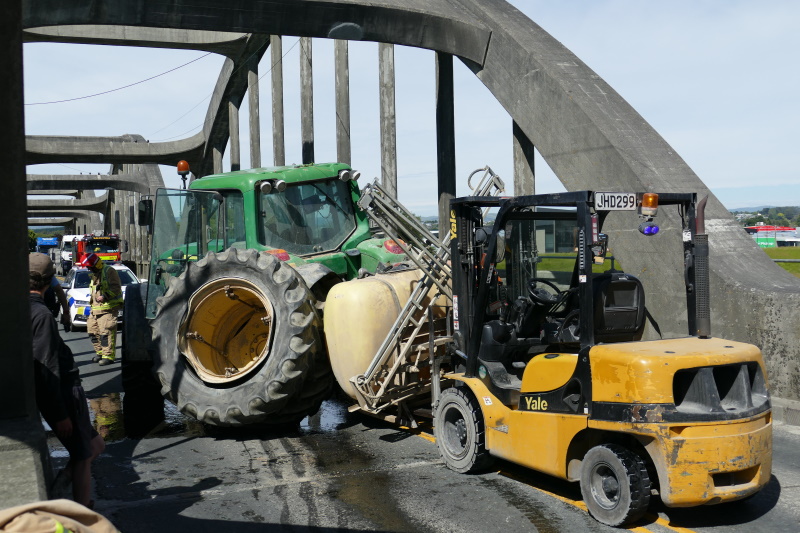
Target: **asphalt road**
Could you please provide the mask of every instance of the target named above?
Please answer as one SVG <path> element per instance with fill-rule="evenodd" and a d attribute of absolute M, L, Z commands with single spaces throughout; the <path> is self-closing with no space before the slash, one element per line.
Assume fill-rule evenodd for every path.
<path fill-rule="evenodd" d="M 348 413 L 346 404 L 336 400 L 326 401 L 318 414 L 303 421 L 298 430 L 276 434 L 262 429 L 230 430 L 206 427 L 183 416 L 167 403 L 166 420 L 142 440 L 125 437 L 119 364 L 103 367 L 91 363 L 92 350 L 84 331 L 62 334 L 75 352 L 98 429 L 107 441 L 107 449 L 94 464 L 96 510 L 106 516 L 123 532 L 311 531 L 316 532 L 380 531 L 403 532 L 539 532 L 614 531 L 593 521 L 584 508 L 577 485 L 564 482 L 503 462 L 486 475 L 461 475 L 448 470 L 441 461 L 429 427 L 418 430 L 402 429 L 359 414 Z M 800 427 L 775 424 L 773 480 L 762 492 L 746 502 L 691 509 L 665 509 L 655 501 L 646 517 L 631 530 L 639 532 L 800 532 Z M 55 464 L 64 463 L 64 454 L 54 438 L 50 439 Z"/>

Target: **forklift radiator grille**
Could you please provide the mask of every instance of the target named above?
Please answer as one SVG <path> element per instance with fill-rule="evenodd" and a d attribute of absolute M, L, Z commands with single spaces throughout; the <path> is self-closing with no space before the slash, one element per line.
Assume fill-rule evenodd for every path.
<path fill-rule="evenodd" d="M 770 400 L 761 366 L 754 362 L 748 363 L 697 368 L 680 370 L 675 374 L 673 382 L 673 397 L 677 411 L 688 414 L 711 413 L 742 414 L 764 406 Z"/>

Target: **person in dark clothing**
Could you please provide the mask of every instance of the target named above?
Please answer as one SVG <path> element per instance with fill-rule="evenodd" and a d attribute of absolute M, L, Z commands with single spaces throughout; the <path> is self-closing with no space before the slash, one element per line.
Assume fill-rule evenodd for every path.
<path fill-rule="evenodd" d="M 59 336 L 57 323 L 44 301 L 44 295 L 56 270 L 48 255 L 33 252 L 29 257 L 31 322 L 33 345 L 34 371 L 37 405 L 44 419 L 71 455 L 65 473 L 72 478 L 74 500 L 90 509 L 94 503 L 90 500 L 91 487 L 91 462 L 106 448 L 103 440 L 91 425 L 85 394 L 80 384 L 79 374 L 71 350 Z"/>

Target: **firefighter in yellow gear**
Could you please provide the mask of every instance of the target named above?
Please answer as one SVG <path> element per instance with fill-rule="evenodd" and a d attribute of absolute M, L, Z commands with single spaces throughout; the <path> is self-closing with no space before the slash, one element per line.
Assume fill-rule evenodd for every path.
<path fill-rule="evenodd" d="M 96 354 L 92 361 L 102 366 L 111 364 L 115 361 L 116 347 L 117 317 L 123 305 L 123 296 L 121 282 L 118 274 L 114 268 L 104 263 L 96 253 L 90 253 L 80 263 L 91 271 L 90 290 L 90 299 L 91 313 L 87 320 L 87 330 Z"/>

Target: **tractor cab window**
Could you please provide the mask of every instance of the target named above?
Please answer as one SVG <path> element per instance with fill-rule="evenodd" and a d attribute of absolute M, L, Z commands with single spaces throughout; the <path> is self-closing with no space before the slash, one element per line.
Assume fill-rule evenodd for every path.
<path fill-rule="evenodd" d="M 259 240 L 262 244 L 274 248 L 285 249 L 299 255 L 307 255 L 337 249 L 357 227 L 353 210 L 350 183 L 337 180 L 311 182 L 288 186 L 283 192 L 273 192 L 260 195 L 260 213 L 261 219 Z"/>
<path fill-rule="evenodd" d="M 155 316 L 156 298 L 164 294 L 171 278 L 177 277 L 185 270 L 187 263 L 200 260 L 210 251 L 216 252 L 224 250 L 224 243 L 221 239 L 225 229 L 221 227 L 220 204 L 222 198 L 219 193 L 211 191 L 181 190 L 159 189 L 156 194 L 149 280 L 146 308 L 146 315 L 149 319 Z"/>
<path fill-rule="evenodd" d="M 225 241 L 224 249 L 231 247 L 246 248 L 246 236 L 244 206 L 243 194 L 239 190 L 226 190 L 220 192 L 224 195 L 225 227 L 224 239 Z M 211 228 L 218 227 L 214 224 L 211 224 Z"/>

